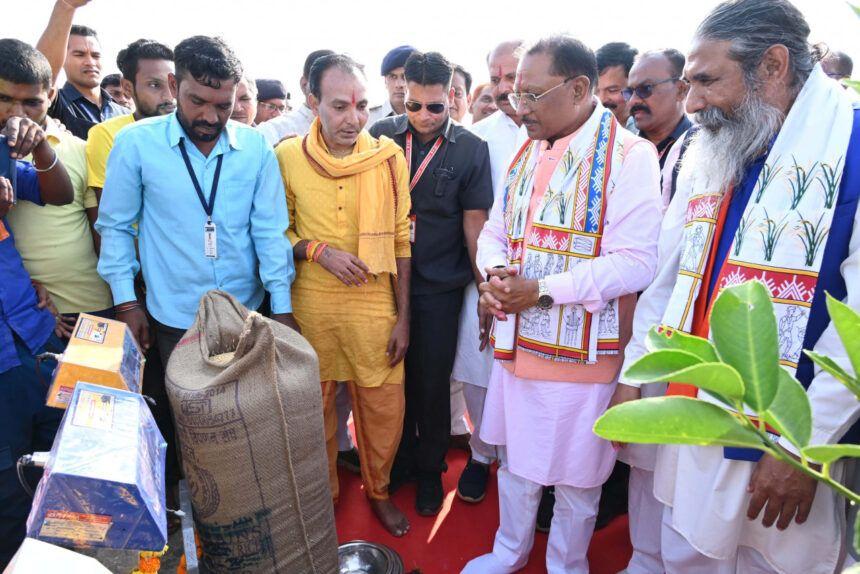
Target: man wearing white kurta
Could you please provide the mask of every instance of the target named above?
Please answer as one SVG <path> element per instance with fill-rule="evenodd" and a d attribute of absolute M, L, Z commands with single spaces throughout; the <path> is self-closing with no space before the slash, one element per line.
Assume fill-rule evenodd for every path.
<path fill-rule="evenodd" d="M 653 146 L 620 127 L 616 118 L 592 96 L 597 73 L 593 52 L 580 42 L 564 35 L 541 40 L 528 49 L 520 62 L 511 99 L 531 138 L 514 157 L 502 200 L 497 202 L 479 240 L 478 263 L 490 279 L 481 285 L 481 313 L 495 318 L 493 332 L 494 361 L 480 435 L 485 442 L 503 447 L 498 474 L 500 521 L 492 552 L 467 563 L 464 573 L 512 573 L 526 565 L 533 542 L 536 517 L 543 486 L 555 485 L 555 504 L 545 563 L 550 574 L 588 573 L 586 554 L 595 523 L 601 487 L 613 468 L 616 456 L 610 444 L 594 435 L 591 427 L 608 405 L 621 362 L 620 351 L 629 335 L 636 293 L 650 283 L 656 266 L 656 246 L 661 210 L 657 157 Z"/>
<path fill-rule="evenodd" d="M 806 386 L 813 416 L 811 445 L 838 442 L 858 417 L 858 401 L 830 375 L 812 369 L 799 352 L 802 346 L 826 354 L 851 369 L 822 303 L 825 290 L 857 308 L 860 304 L 856 280 L 860 271 L 860 239 L 856 209 L 860 186 L 860 112 L 854 110 L 843 89 L 825 76 L 808 51 L 809 28 L 800 12 L 786 0 L 741 0 L 719 5 L 699 26 L 684 74 L 691 86 L 686 107 L 700 126 L 685 155 L 676 194 L 666 214 L 661 230 L 657 278 L 636 306 L 633 338 L 626 352 L 625 367 L 645 353 L 643 342 L 648 329 L 655 325 L 706 335 L 709 308 L 722 287 L 752 279 L 762 280 L 770 288 L 778 323 L 792 327 L 780 334 L 780 362 Z M 653 493 L 662 504 L 661 549 L 666 573 L 777 573 L 830 574 L 840 571 L 844 550 L 844 502 L 826 487 L 767 455 L 756 462 L 753 453 L 718 447 L 666 446 L 657 451 Z M 771 218 L 792 223 L 809 219 L 823 223 L 824 241 L 816 247 L 804 246 L 799 235 L 788 235 L 768 251 L 756 233 L 746 237 L 744 229 L 759 230 Z M 821 183 L 816 191 L 798 196 L 791 193 L 796 177 L 795 164 Z M 612 403 L 635 400 L 640 393 L 633 383 L 622 378 Z M 845 168 L 828 181 L 825 171 L 838 164 Z M 842 465 L 835 463 L 830 474 L 841 477 Z M 782 437 L 778 443 L 792 453 L 795 449 Z M 699 399 L 713 400 L 700 390 Z"/>
<path fill-rule="evenodd" d="M 487 347 L 480 351 L 479 329 L 477 314 L 478 290 L 475 284 L 467 286 L 460 318 L 457 353 L 451 378 L 452 392 L 452 422 L 461 409 L 457 408 L 463 398 L 473 426 L 473 431 L 469 444 L 471 451 L 471 459 L 464 470 L 458 483 L 457 495 L 468 502 L 479 502 L 485 495 L 490 464 L 497 459 L 495 446 L 486 444 L 479 436 L 484 405 L 492 364 L 492 349 Z M 488 58 L 493 94 L 499 109 L 481 122 L 468 126 L 471 131 L 486 141 L 489 149 L 494 196 L 497 202 L 503 193 L 506 172 L 515 153 L 527 139 L 526 131 L 508 100 L 508 95 L 512 90 L 518 59 L 516 51 L 521 45 L 521 41 L 506 41 L 493 48 Z"/>

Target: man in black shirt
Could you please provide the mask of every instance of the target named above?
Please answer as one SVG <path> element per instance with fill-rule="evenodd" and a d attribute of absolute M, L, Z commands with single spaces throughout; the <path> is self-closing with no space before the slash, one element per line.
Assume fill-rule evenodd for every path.
<path fill-rule="evenodd" d="M 385 135 L 393 138 L 404 150 L 410 167 L 412 267 L 410 346 L 406 358 L 406 410 L 403 436 L 392 476 L 392 485 L 414 476 L 418 479 L 416 510 L 423 515 L 434 515 L 441 509 L 443 493 L 441 480 L 450 433 L 450 378 L 456 351 L 459 315 L 465 286 L 473 280 L 484 281 L 475 266 L 477 238 L 486 220 L 493 197 L 488 147 L 484 141 L 450 119 L 452 65 L 440 54 L 415 52 L 405 62 L 405 75 L 407 83 L 406 114 L 379 120 L 370 131 L 374 137 Z"/>
<path fill-rule="evenodd" d="M 687 84 L 681 80 L 686 59 L 681 52 L 673 49 L 665 49 L 642 54 L 636 61 L 630 71 L 627 88 L 622 91 L 630 115 L 634 120 L 639 136 L 651 141 L 657 147 L 660 169 L 664 166 L 667 152 L 671 147 L 692 125 L 685 113 L 685 102 L 688 89 Z"/>
<path fill-rule="evenodd" d="M 101 47 L 95 31 L 85 26 L 71 25 L 76 8 L 87 4 L 90 0 L 57 0 L 45 31 L 35 47 L 46 56 L 51 65 L 53 75 L 52 80 L 55 86 L 61 69 L 65 71 L 67 82 L 57 93 L 47 114 L 63 123 L 71 133 L 82 139 L 87 139 L 89 129 L 94 125 L 110 118 L 132 112 L 115 102 L 101 86 Z"/>

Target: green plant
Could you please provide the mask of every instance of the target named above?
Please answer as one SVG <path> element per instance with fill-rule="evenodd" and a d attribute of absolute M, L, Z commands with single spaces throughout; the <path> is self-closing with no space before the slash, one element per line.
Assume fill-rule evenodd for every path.
<path fill-rule="evenodd" d="M 812 176 L 819 162 L 813 163 L 812 168 L 808 171 L 797 163 L 796 159 L 792 157 L 793 163 L 794 176 L 790 182 L 792 190 L 792 198 L 791 209 L 796 209 L 805 194 L 814 180 Z"/>
<path fill-rule="evenodd" d="M 769 186 L 782 169 L 781 167 L 774 169 L 773 165 L 779 162 L 779 157 L 775 157 L 772 164 L 766 162 L 761 171 L 757 184 L 755 203 L 759 203 L 762 196 L 767 187 Z"/>
<path fill-rule="evenodd" d="M 811 221 L 804 219 L 798 210 L 801 227 L 799 235 L 804 248 L 805 256 L 805 262 L 807 266 L 812 266 L 818 251 L 826 238 L 827 229 L 822 228 L 822 224 L 824 213 L 821 214 L 818 221 L 814 224 Z"/>
<path fill-rule="evenodd" d="M 806 391 L 790 372 L 780 366 L 777 325 L 768 289 L 758 280 L 723 289 L 715 302 L 710 319 L 712 341 L 680 332 L 654 328 L 648 333 L 646 344 L 649 352 L 629 367 L 624 377 L 641 383 L 670 382 L 692 384 L 714 396 L 728 408 L 697 399 L 676 396 L 644 399 L 620 404 L 608 410 L 595 424 L 594 432 L 605 439 L 627 443 L 715 445 L 755 448 L 789 464 L 828 486 L 853 503 L 860 503 L 860 496 L 830 477 L 830 464 L 843 457 L 860 457 L 860 446 L 847 444 L 811 445 L 812 415 Z M 860 315 L 846 305 L 827 295 L 827 307 L 833 324 L 848 355 L 854 375 L 828 357 L 811 351 L 805 351 L 810 359 L 845 385 L 860 401 Z M 794 445 L 800 454 L 798 461 L 772 441 L 765 432 L 767 424 Z M 855 546 L 860 546 L 860 531 L 855 531 Z M 749 407 L 756 416 L 745 414 L 745 407 Z"/>
<path fill-rule="evenodd" d="M 785 217 L 778 223 L 771 219 L 766 209 L 764 209 L 765 219 L 762 225 L 760 225 L 759 231 L 761 238 L 765 261 L 771 261 L 778 243 L 782 234 L 787 226 L 785 221 Z"/>

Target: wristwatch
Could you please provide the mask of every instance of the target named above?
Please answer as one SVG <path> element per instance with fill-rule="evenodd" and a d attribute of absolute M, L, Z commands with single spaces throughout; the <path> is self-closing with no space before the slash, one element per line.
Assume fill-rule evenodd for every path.
<path fill-rule="evenodd" d="M 554 300 L 544 279 L 540 279 L 538 282 L 538 295 L 537 308 L 544 310 L 549 310 L 554 304 Z"/>

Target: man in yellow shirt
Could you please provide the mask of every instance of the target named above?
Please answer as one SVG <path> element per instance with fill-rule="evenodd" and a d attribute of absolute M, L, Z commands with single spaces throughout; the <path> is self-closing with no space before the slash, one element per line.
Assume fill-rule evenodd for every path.
<path fill-rule="evenodd" d="M 47 140 L 61 162 L 65 165 L 74 189 L 74 200 L 68 205 L 38 206 L 29 202 L 21 202 L 9 213 L 7 221 L 16 237 L 16 245 L 25 266 L 32 279 L 42 284 L 51 296 L 60 313 L 72 315 L 84 312 L 111 315 L 113 305 L 109 288 L 96 271 L 97 258 L 90 221 L 94 221 L 97 210 L 97 201 L 93 195 L 87 193 L 84 142 L 71 134 L 62 130 L 46 115 L 56 89 L 50 85 L 50 81 L 30 83 L 17 73 L 14 66 L 8 66 L 0 70 L 0 125 L 11 117 L 26 117 L 45 128 Z M 44 72 L 44 77 L 50 78 L 50 65 L 42 54 L 30 47 L 13 40 L 4 40 L 4 54 L 27 59 L 29 65 Z"/>
<path fill-rule="evenodd" d="M 389 499 L 388 488 L 392 464 L 401 437 L 404 413 L 403 360 L 409 340 L 409 300 L 410 266 L 408 168 L 400 148 L 389 138 L 374 139 L 364 128 L 368 117 L 365 78 L 357 63 L 345 55 L 331 54 L 315 60 L 309 78 L 311 108 L 317 117 L 306 136 L 285 141 L 275 148 L 286 189 L 290 220 L 288 233 L 296 262 L 296 278 L 292 287 L 293 310 L 298 324 L 319 355 L 331 489 L 336 501 L 338 492 L 335 392 L 337 381 L 346 381 L 350 392 L 363 482 L 373 511 L 390 533 L 400 537 L 408 531 L 408 521 Z"/>
<path fill-rule="evenodd" d="M 117 133 L 124 127 L 140 119 L 169 114 L 175 109 L 175 102 L 168 85 L 168 75 L 174 72 L 174 58 L 172 50 L 166 46 L 151 40 L 139 39 L 120 52 L 117 57 L 117 64 L 122 73 L 123 88 L 132 94 L 135 106 L 135 113 L 119 116 L 93 126 L 90 130 L 86 146 L 86 154 L 88 173 L 88 184 L 100 197 L 105 180 L 107 160 Z"/>

